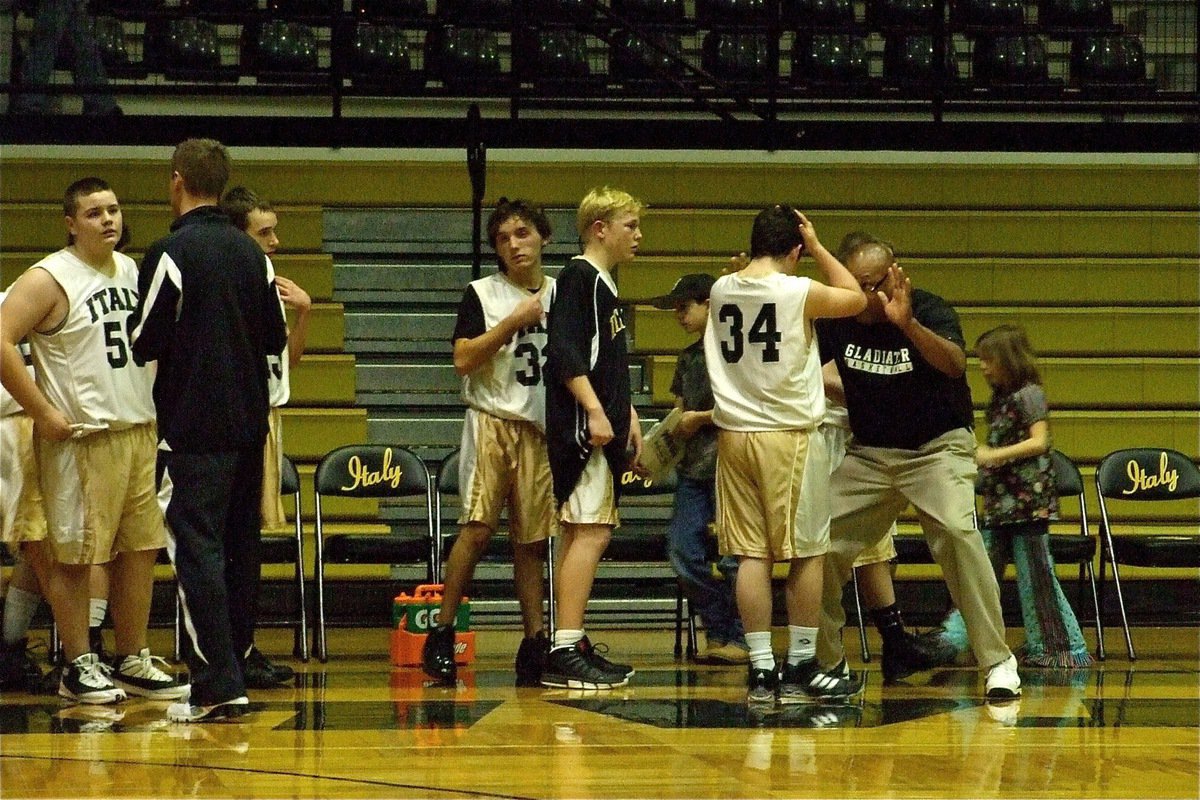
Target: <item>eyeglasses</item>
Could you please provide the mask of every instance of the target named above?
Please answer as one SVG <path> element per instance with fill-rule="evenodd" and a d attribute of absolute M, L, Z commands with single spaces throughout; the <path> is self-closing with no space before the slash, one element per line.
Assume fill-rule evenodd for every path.
<path fill-rule="evenodd" d="M 868 288 L 860 283 L 860 286 L 866 294 L 873 294 L 878 291 L 878 290 L 888 278 L 890 273 L 886 271 L 881 278 L 872 286 Z"/>

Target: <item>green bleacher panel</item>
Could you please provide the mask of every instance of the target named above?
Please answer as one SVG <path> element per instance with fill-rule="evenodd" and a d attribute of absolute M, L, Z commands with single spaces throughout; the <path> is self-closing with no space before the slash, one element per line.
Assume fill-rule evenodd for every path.
<path fill-rule="evenodd" d="M 306 408 L 284 407 L 282 411 L 284 452 L 297 461 L 315 461 L 336 447 L 368 441 L 367 434 L 367 414 L 365 409 L 355 408 Z"/>
<path fill-rule="evenodd" d="M 894 242 L 900 251 L 909 255 L 1043 257 L 1049 252 L 1070 256 L 1194 256 L 1200 254 L 1200 239 L 1195 234 L 1196 212 L 1132 211 L 1121 214 L 1120 225 L 1114 225 L 1111 211 L 1053 211 L 863 210 L 843 211 L 815 209 L 811 216 L 826 247 L 835 246 L 842 236 L 853 230 L 867 230 Z M 747 248 L 754 210 L 663 209 L 642 218 L 644 238 L 640 247 L 646 255 L 723 256 Z"/>
<path fill-rule="evenodd" d="M 45 254 L 65 246 L 66 240 L 61 204 L 15 204 L 4 207 L 4 234 L 5 250 L 35 251 Z M 281 238 L 286 237 L 286 248 L 291 252 L 320 251 L 322 244 L 322 210 L 315 206 L 278 208 Z M 165 203 L 153 205 L 129 204 L 122 202 L 123 219 L 130 226 L 132 237 L 129 247 L 131 251 L 144 251 L 149 245 L 169 232 L 172 216 L 169 208 Z"/>
<path fill-rule="evenodd" d="M 290 369 L 290 398 L 288 406 L 353 406 L 356 399 L 355 359 L 350 355 L 333 355 L 305 354 L 301 361 Z"/>
<path fill-rule="evenodd" d="M 910 258 L 901 253 L 899 260 L 916 287 L 936 293 L 954 304 L 1113 305 L 1171 305 L 1200 303 L 1200 262 L 1193 258 L 1012 258 L 1000 257 Z M 639 256 L 635 262 L 618 270 L 618 283 L 623 300 L 641 301 L 666 292 L 681 275 L 693 272 L 705 272 L 719 277 L 728 266 L 731 253 L 721 256 Z M 802 259 L 798 274 L 819 278 L 811 259 Z"/>
<path fill-rule="evenodd" d="M 309 329 L 306 338 L 306 352 L 327 353 L 344 353 L 344 336 L 345 332 L 344 309 L 341 303 L 324 303 L 314 302 L 311 308 L 309 318 Z M 289 310 L 288 317 L 289 325 L 294 325 L 294 313 Z"/>
<path fill-rule="evenodd" d="M 1194 358 L 1129 358 L 1096 357 L 1092 358 L 1039 358 L 1039 365 L 1047 395 L 1054 408 L 1115 408 L 1132 409 L 1143 408 L 1200 409 L 1200 371 Z M 967 375 L 976 404 L 987 403 L 992 391 L 982 376 L 976 359 L 969 357 Z"/>
<path fill-rule="evenodd" d="M 314 301 L 330 301 L 333 296 L 333 261 L 331 256 L 323 253 L 305 254 L 279 253 L 271 257 L 276 273 L 292 280 L 305 290 Z"/>
<path fill-rule="evenodd" d="M 1003 164 L 905 163 L 789 163 L 787 153 L 776 158 L 749 163 L 726 163 L 710 158 L 698 162 L 582 161 L 571 163 L 489 159 L 488 205 L 501 195 L 530 198 L 547 206 L 573 208 L 591 187 L 608 184 L 628 190 L 650 204 L 650 211 L 679 204 L 681 197 L 693 208 L 729 207 L 733 197 L 739 206 L 755 209 L 784 200 L 805 209 L 861 207 L 868 200 L 899 208 L 959 209 L 972 207 L 1023 209 L 1097 208 L 1122 209 L 1194 209 L 1197 198 L 1194 165 Z M 467 177 L 461 163 L 417 160 L 399 161 L 260 161 L 240 158 L 236 147 L 229 186 L 244 184 L 275 203 L 347 205 L 460 205 L 467 192 Z M 166 202 L 169 159 L 120 159 L 6 159 L 0 202 L 59 202 L 66 186 L 83 175 L 98 175 L 110 183 L 124 202 Z"/>

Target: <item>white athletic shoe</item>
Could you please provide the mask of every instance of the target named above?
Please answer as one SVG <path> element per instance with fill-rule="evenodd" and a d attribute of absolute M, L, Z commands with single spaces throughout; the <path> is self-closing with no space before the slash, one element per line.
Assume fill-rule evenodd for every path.
<path fill-rule="evenodd" d="M 1017 668 L 1017 659 L 1011 654 L 1007 659 L 994 665 L 988 670 L 985 682 L 986 696 L 990 699 L 1011 699 L 1021 696 L 1021 682 Z"/>

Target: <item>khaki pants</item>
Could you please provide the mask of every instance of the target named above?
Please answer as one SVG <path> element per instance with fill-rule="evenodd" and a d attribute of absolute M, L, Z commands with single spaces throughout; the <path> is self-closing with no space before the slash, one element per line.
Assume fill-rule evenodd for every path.
<path fill-rule="evenodd" d="M 1009 657 L 1010 651 L 1005 641 L 998 586 L 981 536 L 974 524 L 975 441 L 971 432 L 963 429 L 942 434 L 916 451 L 851 445 L 844 461 L 833 476 L 831 547 L 825 561 L 824 594 L 818 653 L 821 664 L 831 666 L 842 658 L 841 630 L 846 621 L 841 594 L 851 575 L 852 565 L 861 551 L 880 542 L 908 503 L 913 504 L 933 556 L 941 568 L 954 605 L 961 610 L 976 660 L 985 669 Z"/>

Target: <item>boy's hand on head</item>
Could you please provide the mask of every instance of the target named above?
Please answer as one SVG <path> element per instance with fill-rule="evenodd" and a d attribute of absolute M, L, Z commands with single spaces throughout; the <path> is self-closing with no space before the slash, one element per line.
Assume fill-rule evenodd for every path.
<path fill-rule="evenodd" d="M 286 307 L 302 312 L 308 311 L 311 307 L 312 303 L 311 297 L 297 284 L 291 280 L 276 274 L 275 281 L 281 300 Z"/>
<path fill-rule="evenodd" d="M 722 275 L 734 273 L 740 271 L 748 266 L 750 259 L 747 253 L 743 251 L 733 256 L 731 256 L 729 266 L 722 270 Z"/>
<path fill-rule="evenodd" d="M 804 215 L 800 211 L 795 211 L 799 222 L 799 231 L 804 243 L 804 251 L 811 252 L 820 244 L 814 227 L 811 221 Z"/>

